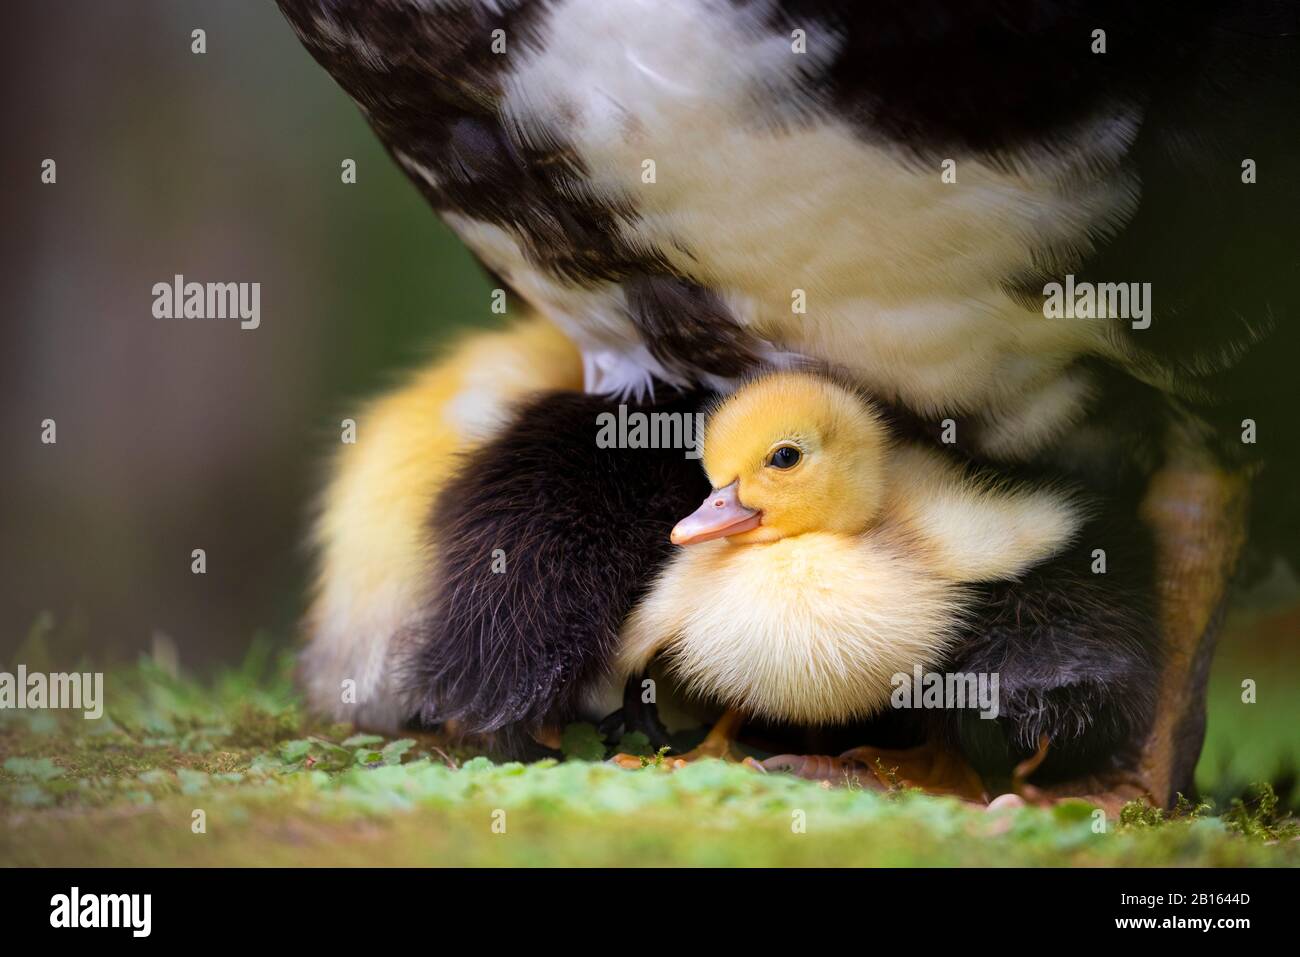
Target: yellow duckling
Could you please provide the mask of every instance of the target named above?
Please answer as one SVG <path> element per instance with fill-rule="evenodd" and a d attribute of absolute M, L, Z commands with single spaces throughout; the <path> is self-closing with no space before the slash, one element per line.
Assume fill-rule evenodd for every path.
<path fill-rule="evenodd" d="M 705 697 L 730 708 L 699 755 L 725 753 L 743 715 L 815 725 L 837 724 L 868 716 L 888 706 L 893 676 L 940 664 L 969 605 L 968 583 L 1013 578 L 1063 547 L 1083 523 L 1081 506 L 1059 490 L 1010 485 L 975 476 L 933 449 L 893 439 L 877 409 L 859 394 L 819 375 L 782 372 L 756 379 L 720 403 L 706 424 L 701 461 L 714 490 L 697 511 L 675 526 L 671 541 L 683 547 L 630 615 L 622 631 L 618 667 L 621 677 L 640 672 L 658 654 L 687 693 Z"/>

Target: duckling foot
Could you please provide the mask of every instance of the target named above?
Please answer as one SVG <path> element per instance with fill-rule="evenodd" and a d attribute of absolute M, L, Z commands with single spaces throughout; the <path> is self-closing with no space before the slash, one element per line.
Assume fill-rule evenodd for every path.
<path fill-rule="evenodd" d="M 677 755 L 666 755 L 660 759 L 619 752 L 607 760 L 620 767 L 633 770 L 651 766 L 658 766 L 674 770 L 684 767 L 688 764 L 701 759 L 712 758 L 741 764 L 754 770 L 766 773 L 768 769 L 761 763 L 731 747 L 720 753 L 699 748 Z"/>
<path fill-rule="evenodd" d="M 744 722 L 743 716 L 738 711 L 728 710 L 713 726 L 704 740 L 696 748 L 679 755 L 669 755 L 660 760 L 622 753 L 615 755 L 608 760 L 620 767 L 635 769 L 653 764 L 671 769 L 680 768 L 696 760 L 712 758 L 741 763 L 757 768 L 758 763 L 744 756 L 735 746 L 735 738 Z"/>
<path fill-rule="evenodd" d="M 925 744 L 914 748 L 897 750 L 862 747 L 849 750 L 837 757 L 821 755 L 780 755 L 761 762 L 767 771 L 785 771 L 807 779 L 885 791 L 908 787 L 918 788 L 930 794 L 951 795 L 973 802 L 986 803 L 987 795 L 980 777 L 961 755 L 932 744 Z"/>

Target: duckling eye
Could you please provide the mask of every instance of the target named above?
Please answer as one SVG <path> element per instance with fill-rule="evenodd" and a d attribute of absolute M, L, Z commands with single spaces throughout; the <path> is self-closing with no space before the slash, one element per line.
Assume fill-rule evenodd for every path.
<path fill-rule="evenodd" d="M 773 451 L 768 464 L 772 467 L 783 470 L 793 468 L 801 460 L 802 454 L 798 449 L 792 446 L 783 446 Z"/>

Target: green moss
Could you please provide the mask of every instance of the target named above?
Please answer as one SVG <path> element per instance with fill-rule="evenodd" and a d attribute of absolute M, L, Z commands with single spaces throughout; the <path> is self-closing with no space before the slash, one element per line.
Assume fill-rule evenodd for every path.
<path fill-rule="evenodd" d="M 305 718 L 288 679 L 289 661 L 257 647 L 244 664 L 206 684 L 175 678 L 145 661 L 107 679 L 108 717 L 94 723 L 62 715 L 5 715 L 0 726 L 0 860 L 16 864 L 155 865 L 756 865 L 1300 865 L 1300 842 L 1274 791 L 1266 787 L 1214 818 L 1211 807 L 1183 802 L 1170 814 L 1135 804 L 1125 808 L 1120 822 L 1099 830 L 1090 806 L 1076 803 L 995 812 L 906 790 L 890 793 L 821 785 L 707 760 L 671 772 L 660 755 L 646 754 L 642 770 L 624 770 L 598 761 L 608 750 L 590 725 L 573 725 L 564 734 L 567 761 L 496 764 L 422 736 L 392 740 Z M 195 810 L 203 810 L 206 828 L 199 834 L 192 828 Z M 624 738 L 623 751 L 645 744 Z"/>
<path fill-rule="evenodd" d="M 252 748 L 264 748 L 298 735 L 302 729 L 302 718 L 296 707 L 270 711 L 251 705 L 246 704 L 239 708 L 233 719 L 229 741 L 236 746 Z"/>
<path fill-rule="evenodd" d="M 1300 822 L 1283 815 L 1280 810 L 1278 797 L 1271 784 L 1265 783 L 1252 788 L 1253 793 L 1245 799 L 1239 798 L 1233 799 L 1230 807 L 1222 817 L 1227 829 L 1258 840 L 1269 842 L 1293 841 L 1300 837 Z"/>
<path fill-rule="evenodd" d="M 1025 809 L 991 814 L 953 800 L 826 788 L 781 775 L 762 775 L 736 765 L 708 760 L 675 772 L 655 767 L 633 772 L 587 761 L 496 765 L 479 758 L 456 770 L 423 757 L 373 768 L 356 765 L 336 772 L 275 767 L 228 782 L 190 772 L 145 774 L 123 791 L 118 802 L 135 808 L 129 815 L 107 808 L 54 817 L 40 807 L 10 813 L 12 827 L 0 831 L 0 855 L 15 863 L 232 864 L 301 864 L 888 865 L 1069 864 L 1074 866 L 1165 864 L 1300 864 L 1297 844 L 1274 844 L 1232 832 L 1215 819 L 1191 819 L 1180 824 L 1095 832 L 1090 814 L 1065 805 L 1053 810 Z M 207 831 L 196 835 L 190 828 L 194 809 L 205 811 Z"/>

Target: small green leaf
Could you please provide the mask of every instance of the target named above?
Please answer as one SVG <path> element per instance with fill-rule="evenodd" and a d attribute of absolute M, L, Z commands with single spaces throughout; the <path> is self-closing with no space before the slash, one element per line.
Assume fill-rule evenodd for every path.
<path fill-rule="evenodd" d="M 17 776 L 34 778 L 41 781 L 49 780 L 60 777 L 64 771 L 48 758 L 37 758 L 13 757 L 6 760 L 3 766 L 4 770 Z"/>
<path fill-rule="evenodd" d="M 42 735 L 52 734 L 58 730 L 58 721 L 52 714 L 42 711 L 34 711 L 25 713 L 28 730 L 33 734 Z"/>
<path fill-rule="evenodd" d="M 417 743 L 412 739 L 401 739 L 389 743 L 381 751 L 382 758 L 385 765 L 397 765 L 401 763 L 403 755 Z"/>
<path fill-rule="evenodd" d="M 1096 809 L 1094 805 L 1085 800 L 1077 799 L 1069 799 L 1056 804 L 1052 809 L 1052 815 L 1055 820 L 1063 824 L 1079 823 L 1091 820 Z"/>
<path fill-rule="evenodd" d="M 344 740 L 341 746 L 348 748 L 361 748 L 382 743 L 384 739 L 380 736 L 376 735 L 363 733 L 353 735 Z"/>
<path fill-rule="evenodd" d="M 354 758 L 353 753 L 344 748 L 322 739 L 312 738 L 307 756 L 304 760 L 311 769 L 322 771 L 340 771 L 352 765 Z"/>
<path fill-rule="evenodd" d="M 188 795 L 198 793 L 206 788 L 209 782 L 209 777 L 205 772 L 184 768 L 179 768 L 176 773 L 181 785 L 181 792 Z"/>
<path fill-rule="evenodd" d="M 653 757 L 655 752 L 647 736 L 643 732 L 633 731 L 624 734 L 619 743 L 617 750 L 623 753 L 645 757 Z"/>
<path fill-rule="evenodd" d="M 282 744 L 280 749 L 283 760 L 289 763 L 297 763 L 307 756 L 312 746 L 312 741 L 300 739 L 286 742 Z"/>
<path fill-rule="evenodd" d="M 567 760 L 603 761 L 605 756 L 605 746 L 597 729 L 589 723 L 572 723 L 564 729 L 561 742 L 561 749 Z"/>
<path fill-rule="evenodd" d="M 13 799 L 16 804 L 28 807 L 40 807 L 47 806 L 53 803 L 53 797 L 39 786 L 35 784 L 25 784 L 16 791 Z"/>

